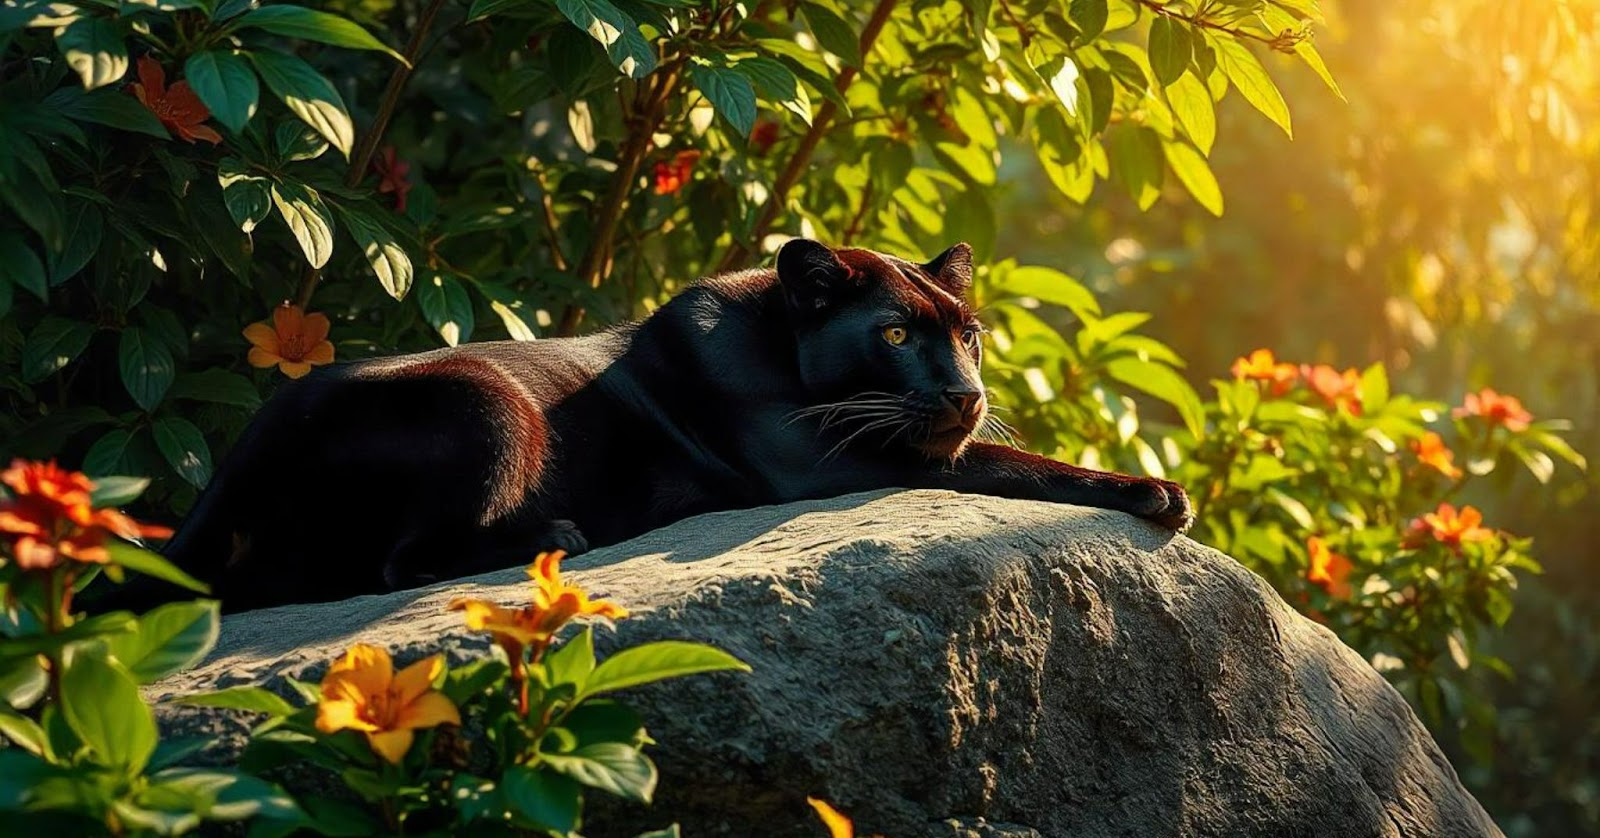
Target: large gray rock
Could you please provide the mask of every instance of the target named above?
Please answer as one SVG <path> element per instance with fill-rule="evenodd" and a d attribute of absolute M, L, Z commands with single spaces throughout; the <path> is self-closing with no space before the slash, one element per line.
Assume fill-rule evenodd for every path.
<path fill-rule="evenodd" d="M 703 676 L 636 689 L 628 697 L 649 723 L 663 777 L 655 807 L 603 806 L 590 834 L 631 834 L 625 829 L 681 821 L 688 835 L 819 835 L 803 798 L 823 796 L 854 817 L 861 834 L 900 836 L 1110 836 L 1115 835 L 1458 836 L 1499 834 L 1399 695 L 1335 635 L 1291 611 L 1266 584 L 1225 556 L 1117 513 L 932 491 L 874 494 L 703 516 L 570 560 L 567 569 L 585 586 L 636 611 L 601 649 L 668 637 L 712 642 L 752 664 L 754 673 Z M 286 607 L 228 617 L 216 652 L 207 662 L 156 687 L 163 695 L 319 675 L 326 662 L 355 640 L 387 645 L 402 662 L 436 650 L 478 655 L 487 641 L 464 631 L 445 603 L 461 594 L 520 604 L 528 596 L 523 572 L 514 569 L 425 589 L 335 603 Z M 245 724 L 230 716 L 189 709 L 163 711 L 167 726 L 237 744 Z"/>

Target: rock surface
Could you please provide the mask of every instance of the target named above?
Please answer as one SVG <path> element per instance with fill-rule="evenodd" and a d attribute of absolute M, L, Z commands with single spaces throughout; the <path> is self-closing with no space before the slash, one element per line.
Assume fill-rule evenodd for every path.
<path fill-rule="evenodd" d="M 703 516 L 570 560 L 564 569 L 593 593 L 621 601 L 636 612 L 600 648 L 674 637 L 712 642 L 752 664 L 754 673 L 701 676 L 633 690 L 626 696 L 649 723 L 663 780 L 654 807 L 600 806 L 586 833 L 624 836 L 679 820 L 687 835 L 820 836 L 803 798 L 825 797 L 854 818 L 860 835 L 915 836 L 1460 836 L 1500 834 L 1399 695 L 1330 632 L 1294 613 L 1265 583 L 1225 556 L 1117 513 L 932 491 L 878 493 Z M 161 695 L 318 676 L 326 662 L 356 640 L 384 644 L 402 663 L 438 649 L 477 655 L 487 644 L 443 608 L 452 597 L 469 594 L 511 604 L 526 601 L 525 576 L 513 569 L 414 591 L 230 616 L 210 660 L 155 687 Z M 242 738 L 244 720 L 214 711 L 168 708 L 163 723 L 181 733 L 215 734 L 226 748 Z"/>

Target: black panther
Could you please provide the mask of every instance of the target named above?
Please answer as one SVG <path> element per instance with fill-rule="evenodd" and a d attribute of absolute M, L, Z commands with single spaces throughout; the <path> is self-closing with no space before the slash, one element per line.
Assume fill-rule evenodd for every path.
<path fill-rule="evenodd" d="M 780 248 L 775 267 L 721 275 L 697 282 L 643 321 L 580 338 L 485 343 L 325 368 L 284 387 L 252 422 L 167 549 L 170 559 L 211 584 L 229 611 L 378 592 L 522 563 L 540 549 L 582 550 L 616 542 L 694 514 L 890 487 L 936 488 L 1121 510 L 1181 532 L 1193 519 L 1184 490 L 1171 482 L 1084 469 L 976 438 L 989 412 L 980 376 L 981 328 L 965 297 L 971 278 L 971 249 L 959 244 L 923 265 L 860 248 L 834 250 L 812 240 L 793 240 Z"/>

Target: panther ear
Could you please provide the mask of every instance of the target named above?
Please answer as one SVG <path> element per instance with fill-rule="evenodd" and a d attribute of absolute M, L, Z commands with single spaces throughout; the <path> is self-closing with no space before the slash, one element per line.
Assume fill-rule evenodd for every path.
<path fill-rule="evenodd" d="M 972 278 L 972 248 L 963 241 L 949 248 L 924 265 L 924 270 L 933 277 L 940 286 L 956 296 L 964 296 L 970 287 Z"/>
<path fill-rule="evenodd" d="M 799 313 L 814 312 L 827 308 L 844 288 L 852 273 L 827 246 L 811 239 L 797 238 L 784 243 L 779 249 L 776 256 L 777 274 L 791 309 Z"/>

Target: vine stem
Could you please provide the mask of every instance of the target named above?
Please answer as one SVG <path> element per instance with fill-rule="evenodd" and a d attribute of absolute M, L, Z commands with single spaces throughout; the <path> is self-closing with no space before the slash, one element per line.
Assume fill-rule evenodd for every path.
<path fill-rule="evenodd" d="M 1183 14 L 1167 5 L 1163 0 L 1136 0 L 1139 4 L 1159 15 L 1186 22 L 1193 26 L 1226 33 L 1235 37 L 1254 40 L 1272 47 L 1278 42 L 1278 38 L 1229 27 L 1225 25 L 1204 19 L 1198 13 L 1192 16 Z"/>
<path fill-rule="evenodd" d="M 587 247 L 577 266 L 576 275 L 578 280 L 592 288 L 600 286 L 611 256 L 614 236 L 641 167 L 653 144 L 652 137 L 664 118 L 667 102 L 677 87 L 685 62 L 679 58 L 649 78 L 648 86 L 635 97 L 629 134 L 619 152 L 616 170 L 596 210 L 596 224 Z M 556 332 L 559 337 L 575 335 L 585 313 L 584 307 L 570 302 L 564 309 Z"/>
<path fill-rule="evenodd" d="M 787 202 L 789 192 L 809 167 L 811 158 L 838 111 L 836 103 L 830 99 L 819 108 L 810 129 L 774 183 L 768 202 L 763 208 L 747 240 L 734 240 L 712 273 L 722 273 L 744 266 L 752 254 L 751 243 L 758 243 L 768 232 Z M 879 0 L 860 36 L 859 49 L 864 64 L 898 0 Z M 858 68 L 847 65 L 840 71 L 834 87 L 842 96 L 858 73 Z"/>
<path fill-rule="evenodd" d="M 402 54 L 405 60 L 394 68 L 384 90 L 372 123 L 356 147 L 344 184 L 351 189 L 360 185 L 383 138 L 406 85 L 413 72 L 428 35 L 446 0 L 430 0 L 421 15 Z M 306 309 L 320 281 L 321 269 L 308 266 L 299 285 L 295 302 L 302 310 Z"/>

